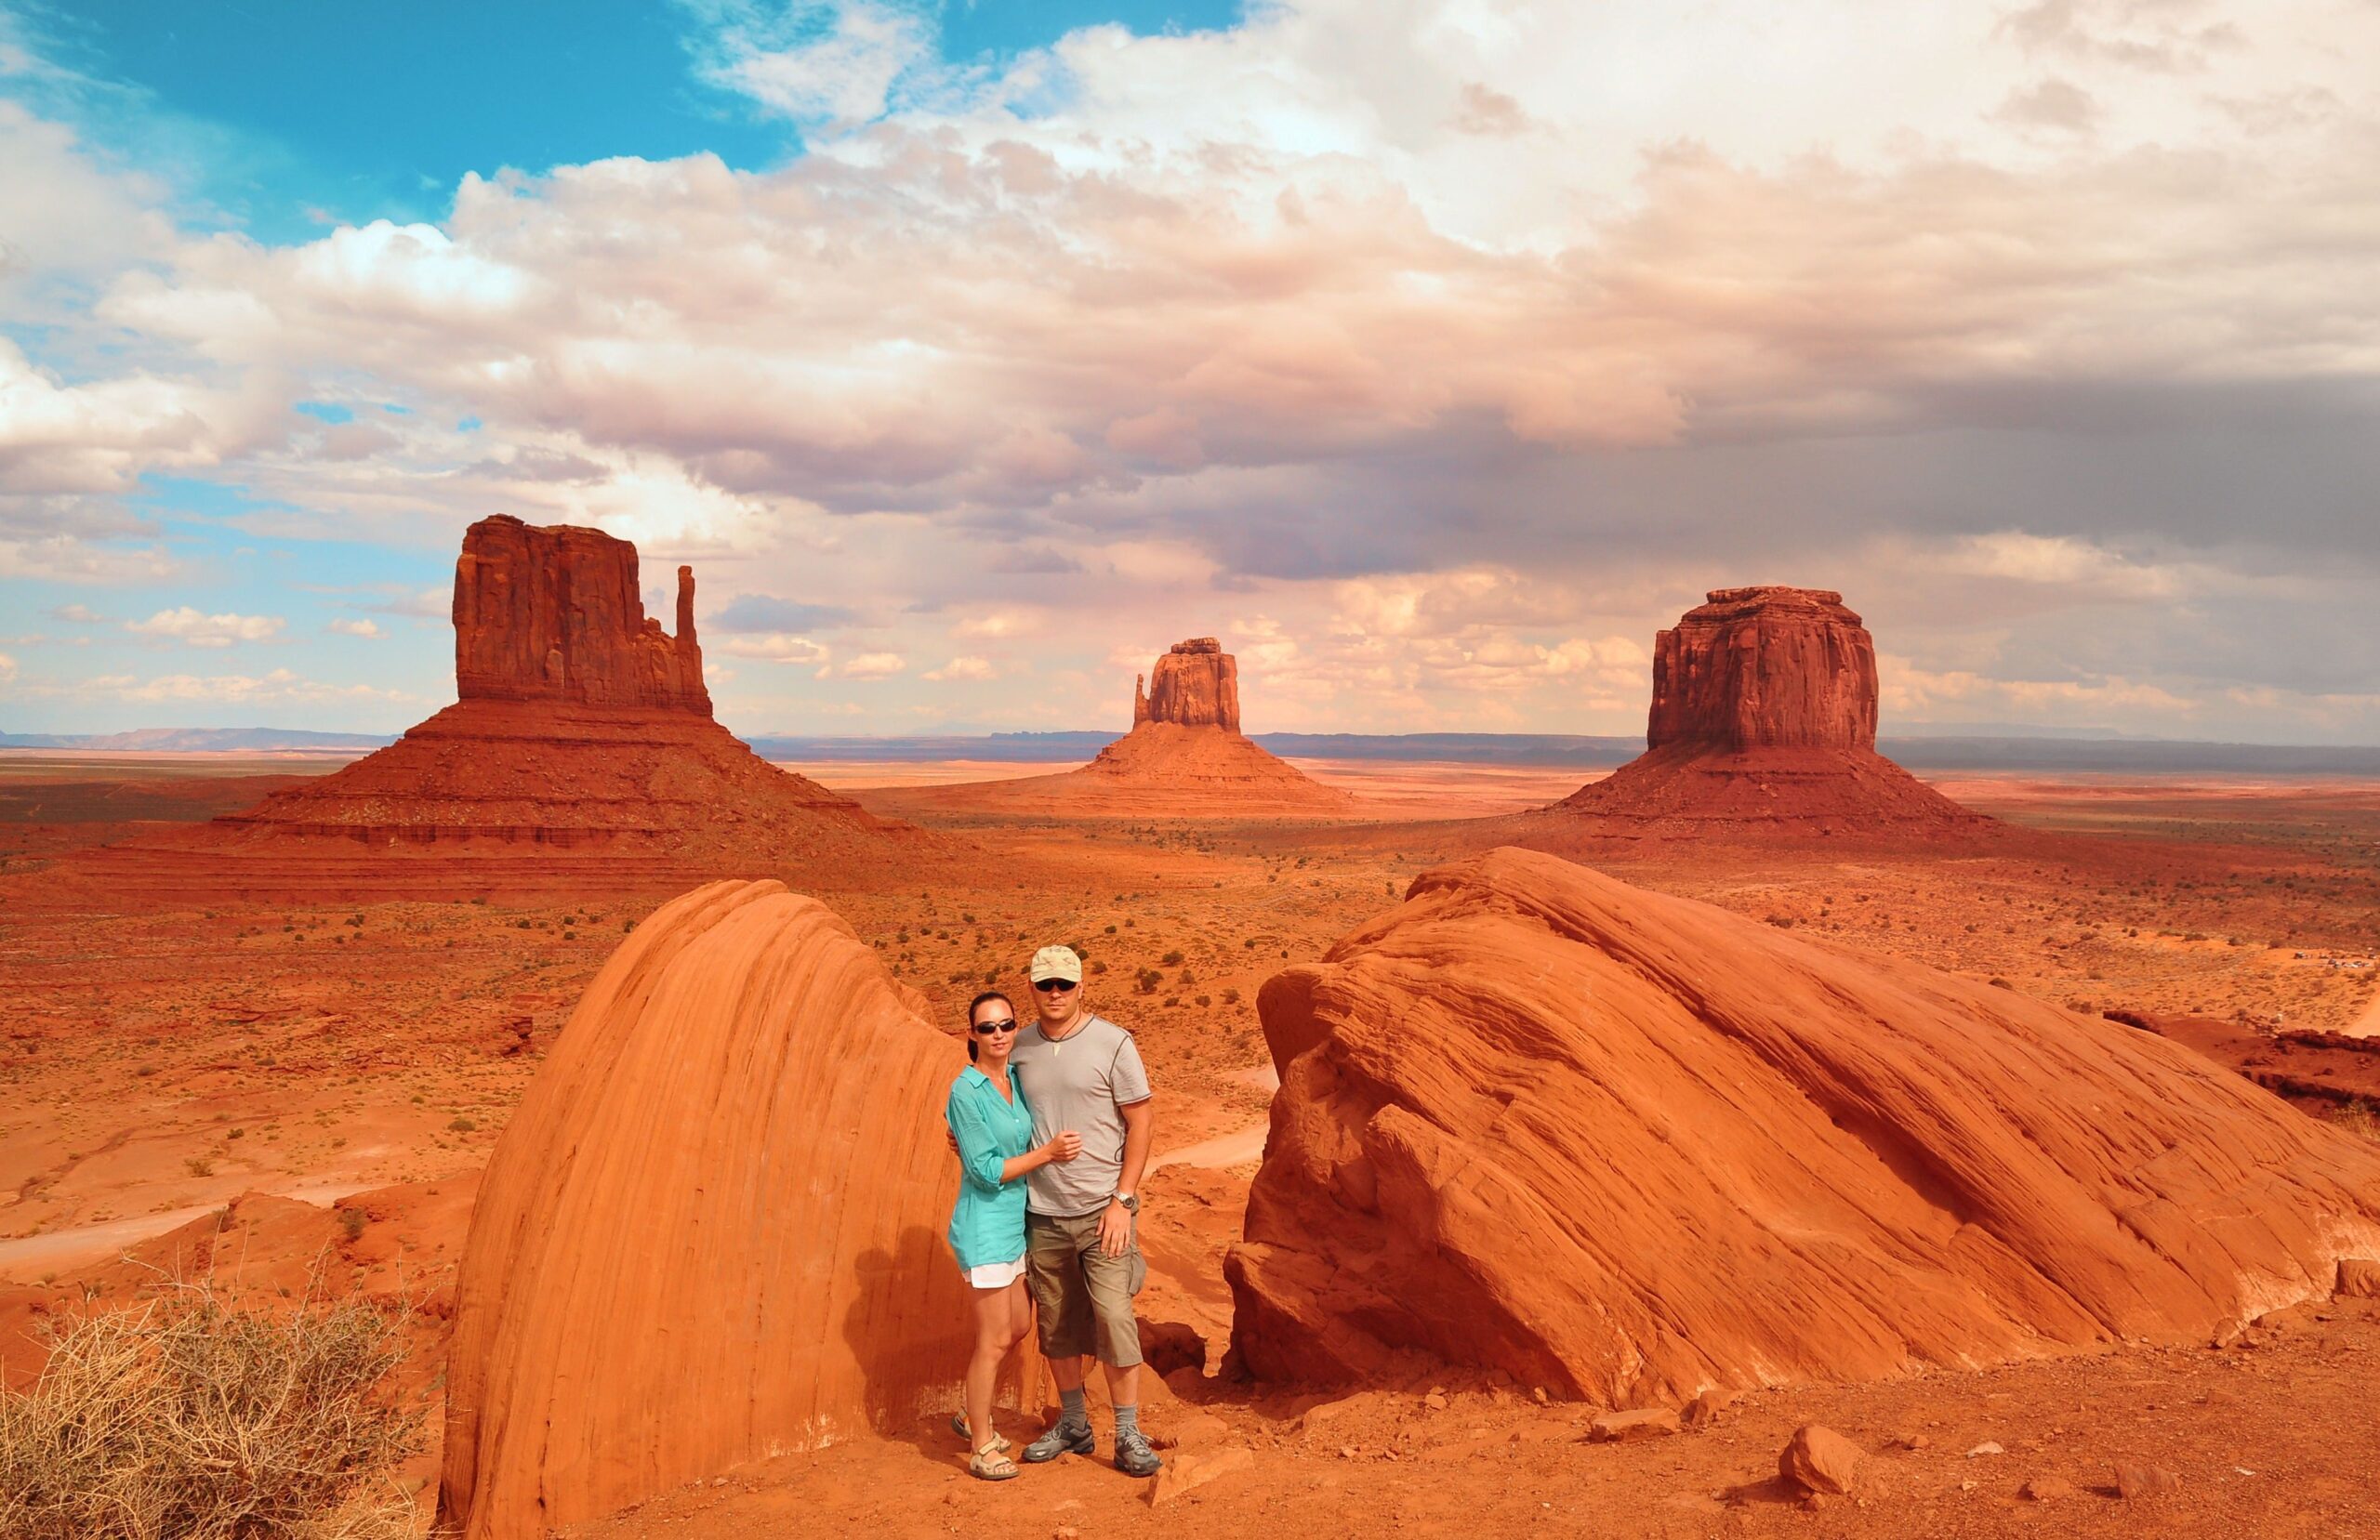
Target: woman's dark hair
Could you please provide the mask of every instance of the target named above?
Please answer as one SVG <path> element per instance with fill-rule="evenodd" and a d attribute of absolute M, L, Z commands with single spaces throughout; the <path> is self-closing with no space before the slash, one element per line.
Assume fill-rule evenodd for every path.
<path fill-rule="evenodd" d="M 1013 1003 L 1004 993 L 998 991 L 987 991 L 977 995 L 970 1004 L 967 1014 L 968 1029 L 966 1046 L 971 1064 L 978 1059 L 978 1046 L 973 1030 L 976 1013 L 985 1003 L 995 1000 L 1009 1005 L 1012 1016 L 1014 1012 Z"/>

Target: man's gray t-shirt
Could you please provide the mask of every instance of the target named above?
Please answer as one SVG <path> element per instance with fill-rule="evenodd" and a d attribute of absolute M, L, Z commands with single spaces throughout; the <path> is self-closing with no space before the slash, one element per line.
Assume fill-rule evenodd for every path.
<path fill-rule="evenodd" d="M 1038 1023 L 1018 1033 L 1011 1059 L 1032 1112 L 1034 1146 L 1038 1147 L 1059 1132 L 1071 1130 L 1082 1136 L 1082 1152 L 1071 1161 L 1045 1165 L 1027 1175 L 1027 1209 L 1032 1213 L 1066 1218 L 1104 1209 L 1119 1184 L 1126 1129 L 1120 1108 L 1150 1098 L 1151 1092 L 1144 1065 L 1130 1033 L 1102 1017 L 1092 1016 L 1074 1032 L 1056 1041 L 1044 1037 Z"/>

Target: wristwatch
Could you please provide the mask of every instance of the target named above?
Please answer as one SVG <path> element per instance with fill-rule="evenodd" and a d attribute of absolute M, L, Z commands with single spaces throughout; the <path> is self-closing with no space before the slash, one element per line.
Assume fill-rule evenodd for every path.
<path fill-rule="evenodd" d="M 1112 1201 L 1119 1203 L 1130 1213 L 1137 1214 L 1138 1204 L 1136 1197 L 1131 1193 L 1117 1192 L 1112 1195 Z"/>

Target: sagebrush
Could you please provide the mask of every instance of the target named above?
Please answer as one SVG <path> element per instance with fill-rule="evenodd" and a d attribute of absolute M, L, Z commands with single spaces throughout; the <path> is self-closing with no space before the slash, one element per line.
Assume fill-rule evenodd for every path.
<path fill-rule="evenodd" d="M 407 1540 L 418 1531 L 413 1505 L 394 1484 L 391 1468 L 418 1448 L 421 1415 L 401 1405 L 389 1380 L 403 1351 L 396 1326 L 361 1297 L 256 1311 L 228 1304 L 205 1284 L 170 1283 L 141 1309 L 91 1312 L 54 1334 L 47 1365 L 30 1390 L 0 1392 L 0 1535 L 23 1540 Z"/>

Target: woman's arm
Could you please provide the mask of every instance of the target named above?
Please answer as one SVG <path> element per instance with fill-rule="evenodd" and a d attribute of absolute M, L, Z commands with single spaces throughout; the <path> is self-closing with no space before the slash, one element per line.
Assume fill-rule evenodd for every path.
<path fill-rule="evenodd" d="M 972 1097 L 954 1087 L 946 1111 L 967 1179 L 983 1192 L 995 1194 L 1001 1186 L 1048 1164 L 1072 1158 L 1080 1149 L 1080 1135 L 1070 1132 L 1056 1135 L 1048 1142 L 1025 1153 L 1003 1159 L 998 1152 L 996 1135 Z"/>

